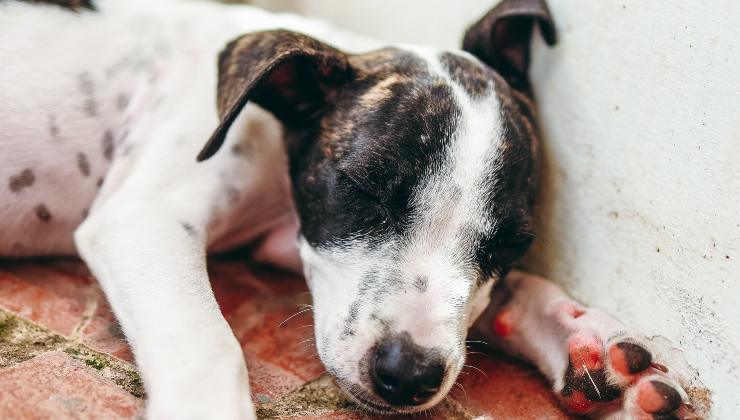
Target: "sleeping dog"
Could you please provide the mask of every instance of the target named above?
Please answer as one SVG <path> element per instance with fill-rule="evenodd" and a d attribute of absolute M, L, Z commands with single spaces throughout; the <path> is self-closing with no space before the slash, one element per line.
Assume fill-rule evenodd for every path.
<path fill-rule="evenodd" d="M 181 1 L 7 1 L 0 2 L 0 177 L 4 184 L 0 209 L 0 256 L 79 254 L 97 277 L 132 347 L 149 396 L 148 417 L 154 419 L 209 418 L 255 418 L 243 355 L 212 294 L 206 269 L 206 251 L 218 252 L 252 242 L 256 260 L 304 273 L 312 294 L 317 353 L 340 387 L 360 405 L 376 413 L 418 412 L 434 406 L 446 396 L 464 363 L 466 335 L 470 329 L 488 343 L 535 364 L 550 381 L 567 409 L 601 418 L 690 416 L 685 388 L 690 375 L 666 355 L 659 355 L 648 340 L 597 310 L 576 304 L 555 286 L 535 276 L 510 269 L 534 239 L 532 209 L 538 182 L 539 137 L 527 73 L 532 33 L 554 45 L 555 28 L 543 0 L 505 0 L 466 31 L 462 50 L 448 51 L 412 46 L 385 46 L 305 18 L 267 13 L 252 7 Z"/>

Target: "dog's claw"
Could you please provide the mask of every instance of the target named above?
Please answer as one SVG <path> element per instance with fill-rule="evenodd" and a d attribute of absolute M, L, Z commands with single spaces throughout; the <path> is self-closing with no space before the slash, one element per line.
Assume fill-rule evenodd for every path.
<path fill-rule="evenodd" d="M 697 420 L 701 418 L 694 412 L 694 408 L 691 404 L 687 402 L 683 402 L 679 408 L 676 412 L 676 417 L 680 420 Z"/>
<path fill-rule="evenodd" d="M 664 373 L 668 373 L 669 371 L 667 367 L 661 364 L 655 362 L 651 362 L 650 366 L 653 368 L 658 370 Z"/>

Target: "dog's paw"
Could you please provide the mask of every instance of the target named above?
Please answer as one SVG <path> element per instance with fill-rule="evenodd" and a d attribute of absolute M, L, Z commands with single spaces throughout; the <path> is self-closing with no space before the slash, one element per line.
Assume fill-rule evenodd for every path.
<path fill-rule="evenodd" d="M 566 340 L 568 363 L 561 381 L 555 381 L 556 390 L 564 406 L 572 412 L 596 418 L 633 419 L 695 419 L 699 418 L 690 403 L 689 397 L 681 383 L 687 384 L 689 373 L 680 362 L 675 367 L 671 360 L 659 360 L 656 356 L 661 353 L 654 350 L 659 344 L 633 332 L 628 331 L 601 311 L 582 307 L 571 301 L 558 304 L 556 316 L 567 332 Z"/>

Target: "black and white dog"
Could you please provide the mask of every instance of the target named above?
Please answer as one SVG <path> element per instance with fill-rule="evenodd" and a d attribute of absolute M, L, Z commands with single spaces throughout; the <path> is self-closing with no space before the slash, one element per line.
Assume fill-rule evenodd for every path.
<path fill-rule="evenodd" d="M 0 10 L 0 256 L 80 254 L 100 282 L 133 349 L 149 395 L 148 414 L 151 419 L 215 418 L 222 419 L 255 418 L 242 351 L 214 300 L 206 269 L 206 250 L 218 252 L 252 241 L 256 259 L 305 273 L 313 298 L 316 343 L 321 360 L 351 398 L 377 413 L 414 412 L 431 408 L 446 396 L 464 363 L 466 335 L 470 326 L 488 342 L 539 366 L 567 408 L 601 418 L 687 418 L 689 372 L 645 339 L 599 311 L 576 304 L 559 289 L 536 276 L 509 270 L 533 240 L 532 208 L 537 189 L 539 148 L 535 112 L 527 81 L 530 37 L 539 32 L 550 45 L 556 40 L 553 24 L 543 0 L 505 0 L 467 31 L 462 52 L 407 46 L 386 47 L 302 17 L 272 14 L 246 6 L 166 0 L 34 1 L 4 0 Z"/>

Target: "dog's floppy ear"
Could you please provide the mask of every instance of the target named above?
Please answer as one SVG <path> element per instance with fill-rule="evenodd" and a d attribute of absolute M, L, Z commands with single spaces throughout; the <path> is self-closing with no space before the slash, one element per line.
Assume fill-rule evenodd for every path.
<path fill-rule="evenodd" d="M 229 43 L 219 55 L 218 100 L 218 109 L 221 121 L 209 140 L 197 157 L 200 162 L 212 156 L 222 145 L 230 127 L 248 101 L 253 101 L 274 114 L 286 127 L 299 129 L 308 125 L 320 115 L 333 89 L 350 79 L 352 71 L 348 61 L 348 55 L 313 38 L 302 34 L 285 30 L 275 30 L 247 34 Z"/>
<path fill-rule="evenodd" d="M 513 87 L 521 88 L 526 86 L 529 61 L 531 36 L 535 23 L 539 24 L 541 33 L 548 45 L 554 45 L 556 41 L 556 35 L 552 19 L 544 0 L 503 0 L 466 31 L 463 42 L 463 49 L 473 54 L 499 72 Z"/>

